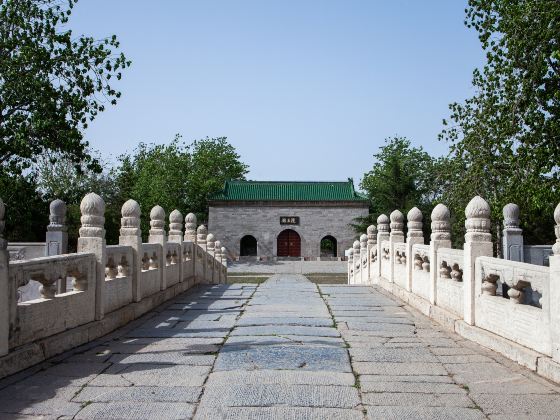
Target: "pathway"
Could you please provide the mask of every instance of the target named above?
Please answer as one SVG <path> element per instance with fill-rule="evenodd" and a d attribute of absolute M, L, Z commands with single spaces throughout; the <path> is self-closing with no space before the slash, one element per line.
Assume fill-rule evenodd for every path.
<path fill-rule="evenodd" d="M 496 354 L 442 330 L 425 317 L 404 307 L 373 288 L 364 286 L 316 285 L 299 275 L 277 275 L 260 285 L 241 284 L 200 287 L 177 298 L 168 304 L 110 335 L 13 377 L 0 381 L 0 418 L 58 418 L 69 419 L 110 418 L 281 419 L 457 419 L 560 418 L 560 388 Z"/>

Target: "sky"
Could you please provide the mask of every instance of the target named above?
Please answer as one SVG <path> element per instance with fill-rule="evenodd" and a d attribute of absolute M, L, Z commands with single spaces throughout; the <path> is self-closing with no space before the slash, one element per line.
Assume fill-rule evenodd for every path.
<path fill-rule="evenodd" d="M 471 78 L 473 69 L 482 65 L 483 55 L 476 33 L 464 26 L 466 0 L 278 0 L 274 1 L 250 0 L 159 0 L 79 0 L 69 23 L 74 32 L 101 38 L 114 34 L 121 40 L 121 49 L 133 63 L 116 86 L 124 94 L 117 107 L 110 107 L 96 119 L 86 132 L 86 140 L 109 161 L 135 148 L 138 143 L 170 143 L 178 132 L 186 142 L 201 138 L 226 136 L 250 169 L 248 180 L 296 180 L 309 181 L 354 179 L 356 186 L 374 162 L 373 155 L 389 136 L 402 135 L 435 156 L 447 153 L 448 144 L 436 140 L 444 118 L 449 115 L 448 104 L 472 96 Z"/>

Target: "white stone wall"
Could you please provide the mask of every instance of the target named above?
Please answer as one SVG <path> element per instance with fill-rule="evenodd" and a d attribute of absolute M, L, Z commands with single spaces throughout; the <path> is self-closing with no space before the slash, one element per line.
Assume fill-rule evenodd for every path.
<path fill-rule="evenodd" d="M 352 245 L 356 235 L 350 224 L 358 217 L 362 217 L 368 215 L 368 209 L 364 207 L 309 207 L 287 206 L 280 207 L 272 206 L 245 206 L 214 206 L 209 208 L 209 225 L 208 230 L 216 235 L 227 249 L 230 256 L 235 257 L 239 256 L 240 250 L 240 239 L 246 235 L 252 235 L 257 239 L 258 249 L 258 256 L 272 257 L 277 255 L 277 237 L 284 229 L 293 229 L 301 236 L 301 255 L 305 257 L 320 257 L 320 240 L 329 234 L 337 240 L 337 253 L 339 257 L 344 255 L 344 251 Z M 299 217 L 301 223 L 297 226 L 280 225 L 280 219 L 284 216 L 292 216 Z"/>

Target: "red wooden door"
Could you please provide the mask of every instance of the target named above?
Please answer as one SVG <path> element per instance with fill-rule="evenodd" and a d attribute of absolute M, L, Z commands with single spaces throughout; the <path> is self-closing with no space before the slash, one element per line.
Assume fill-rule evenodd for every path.
<path fill-rule="evenodd" d="M 280 233 L 277 239 L 277 255 L 280 257 L 301 257 L 301 240 L 299 234 L 293 230 L 287 229 Z"/>

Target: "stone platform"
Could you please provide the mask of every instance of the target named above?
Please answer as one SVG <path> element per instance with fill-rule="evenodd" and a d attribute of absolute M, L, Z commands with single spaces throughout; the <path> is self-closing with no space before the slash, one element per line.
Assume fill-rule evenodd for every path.
<path fill-rule="evenodd" d="M 0 382 L 0 419 L 29 418 L 87 419 L 91 418 L 218 419 L 479 419 L 560 418 L 560 388 L 503 357 L 443 330 L 424 316 L 411 311 L 374 288 L 366 286 L 315 285 L 301 275 L 276 275 L 260 285 L 243 284 L 206 286 L 195 288 L 116 332 Z"/>

